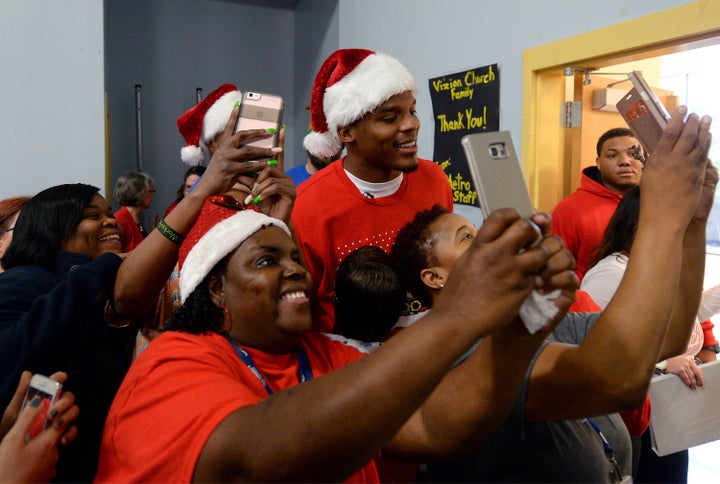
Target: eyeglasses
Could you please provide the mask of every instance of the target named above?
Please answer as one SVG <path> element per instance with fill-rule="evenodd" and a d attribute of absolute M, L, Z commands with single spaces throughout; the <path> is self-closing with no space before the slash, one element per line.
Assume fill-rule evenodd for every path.
<path fill-rule="evenodd" d="M 2 233 L 12 232 L 14 230 L 14 226 L 12 227 L 10 227 L 2 231 Z"/>

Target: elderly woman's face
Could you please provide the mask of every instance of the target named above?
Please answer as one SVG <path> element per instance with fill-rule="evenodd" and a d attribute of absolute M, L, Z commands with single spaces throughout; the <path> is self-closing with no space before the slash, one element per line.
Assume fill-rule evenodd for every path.
<path fill-rule="evenodd" d="M 117 222 L 114 217 L 111 208 L 105 199 L 101 195 L 96 194 L 89 205 L 83 210 L 82 219 L 75 231 L 61 249 L 65 251 L 90 255 L 94 259 L 107 252 L 120 253 L 122 248 L 120 237 L 120 232 Z"/>
<path fill-rule="evenodd" d="M 292 239 L 280 228 L 271 226 L 262 229 L 243 242 L 230 258 L 225 273 L 222 277 L 224 303 L 230 312 L 232 323 L 231 336 L 244 344 L 268 351 L 283 350 L 282 345 L 288 341 L 288 337 L 294 338 L 311 330 L 312 324 L 309 295 L 312 288 L 312 278 L 302 264 L 299 250 Z"/>

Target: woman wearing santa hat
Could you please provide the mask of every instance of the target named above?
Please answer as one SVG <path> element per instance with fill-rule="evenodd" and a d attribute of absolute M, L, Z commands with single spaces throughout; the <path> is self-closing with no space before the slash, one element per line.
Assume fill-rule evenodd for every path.
<path fill-rule="evenodd" d="M 521 303 L 536 283 L 541 272 L 563 292 L 556 301 L 560 316 L 568 309 L 576 285 L 571 258 L 555 237 L 547 240 L 543 247 L 519 251 L 536 237 L 531 225 L 509 210 L 489 217 L 431 314 L 367 356 L 351 339 L 315 332 L 310 307 L 312 280 L 286 223 L 247 208 L 228 195 L 210 199 L 180 249 L 180 288 L 183 304 L 167 324 L 164 331 L 134 362 L 112 406 L 105 428 L 97 482 L 190 482 L 330 480 L 378 481 L 375 459 L 380 453 L 421 461 L 430 456 L 453 454 L 484 438 L 508 413 L 528 364 L 550 327 L 531 335 L 515 317 Z M 452 369 L 455 362 L 483 336 L 488 336 L 465 361 Z"/>
<path fill-rule="evenodd" d="M 263 130 L 234 131 L 239 112 L 240 92 L 231 84 L 224 84 L 178 119 L 178 126 L 188 145 L 181 150 L 181 157 L 189 164 L 202 162 L 207 147 L 211 144 L 211 159 L 204 174 L 189 194 L 166 216 L 160 220 L 155 230 L 151 231 L 138 248 L 130 253 L 119 269 L 115 286 L 113 305 L 114 313 L 125 319 L 144 317 L 157 302 L 159 293 L 167 281 L 176 263 L 179 245 L 191 228 L 207 198 L 227 191 L 234 186 L 240 186 L 248 192 L 247 184 L 254 186 L 253 194 L 259 208 L 269 215 L 289 221 L 295 198 L 295 189 L 291 179 L 285 175 L 280 166 L 270 166 L 269 158 L 281 159 L 283 148 L 260 148 L 243 144 L 248 140 L 272 136 Z"/>

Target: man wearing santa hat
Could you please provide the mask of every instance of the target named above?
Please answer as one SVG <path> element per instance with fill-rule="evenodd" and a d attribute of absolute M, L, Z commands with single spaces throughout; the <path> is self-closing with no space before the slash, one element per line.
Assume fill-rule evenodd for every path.
<path fill-rule="evenodd" d="M 314 175 L 299 188 L 292 218 L 298 239 L 317 289 L 316 320 L 320 322 L 319 330 L 331 331 L 334 324 L 333 296 L 336 268 L 349 253 L 364 245 L 374 245 L 389 251 L 398 230 L 419 211 L 438 203 L 450 210 L 453 206 L 451 187 L 441 167 L 431 161 L 418 158 L 417 138 L 420 125 L 415 109 L 417 86 L 411 74 L 398 60 L 385 54 L 363 49 L 341 49 L 329 56 L 319 70 L 314 83 L 311 98 L 311 123 L 313 130 L 304 138 L 304 146 L 311 155 L 329 158 L 345 145 L 347 155 Z"/>

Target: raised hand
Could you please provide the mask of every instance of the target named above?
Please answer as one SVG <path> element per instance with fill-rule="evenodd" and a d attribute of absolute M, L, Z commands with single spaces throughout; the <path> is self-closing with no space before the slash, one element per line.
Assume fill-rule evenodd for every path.
<path fill-rule="evenodd" d="M 234 132 L 239 114 L 239 106 L 232 111 L 225 129 L 214 143 L 215 150 L 206 171 L 194 191 L 208 197 L 226 192 L 238 182 L 243 175 L 253 175 L 267 167 L 267 159 L 276 157 L 282 150 L 282 148 L 263 148 L 247 145 L 247 141 L 271 137 L 272 133 L 259 129 Z"/>
<path fill-rule="evenodd" d="M 484 324 L 481 333 L 490 332 L 504 327 L 514 319 L 523 300 L 536 286 L 536 277 L 545 267 L 550 257 L 548 249 L 542 245 L 535 247 L 529 247 L 537 237 L 537 229 L 529 220 L 521 218 L 515 209 L 502 209 L 492 213 L 483 224 L 470 246 L 456 263 L 443 290 L 433 305 L 433 311 L 442 311 L 476 324 Z"/>
<path fill-rule="evenodd" d="M 680 106 L 672 115 L 656 148 L 647 160 L 641 182 L 641 205 L 646 208 L 641 213 L 641 217 L 653 217 L 653 222 L 683 229 L 694 215 L 698 207 L 706 174 L 707 156 L 711 141 L 710 128 L 711 120 L 709 116 L 698 117 L 695 113 L 684 119 L 687 110 L 686 106 Z"/>

